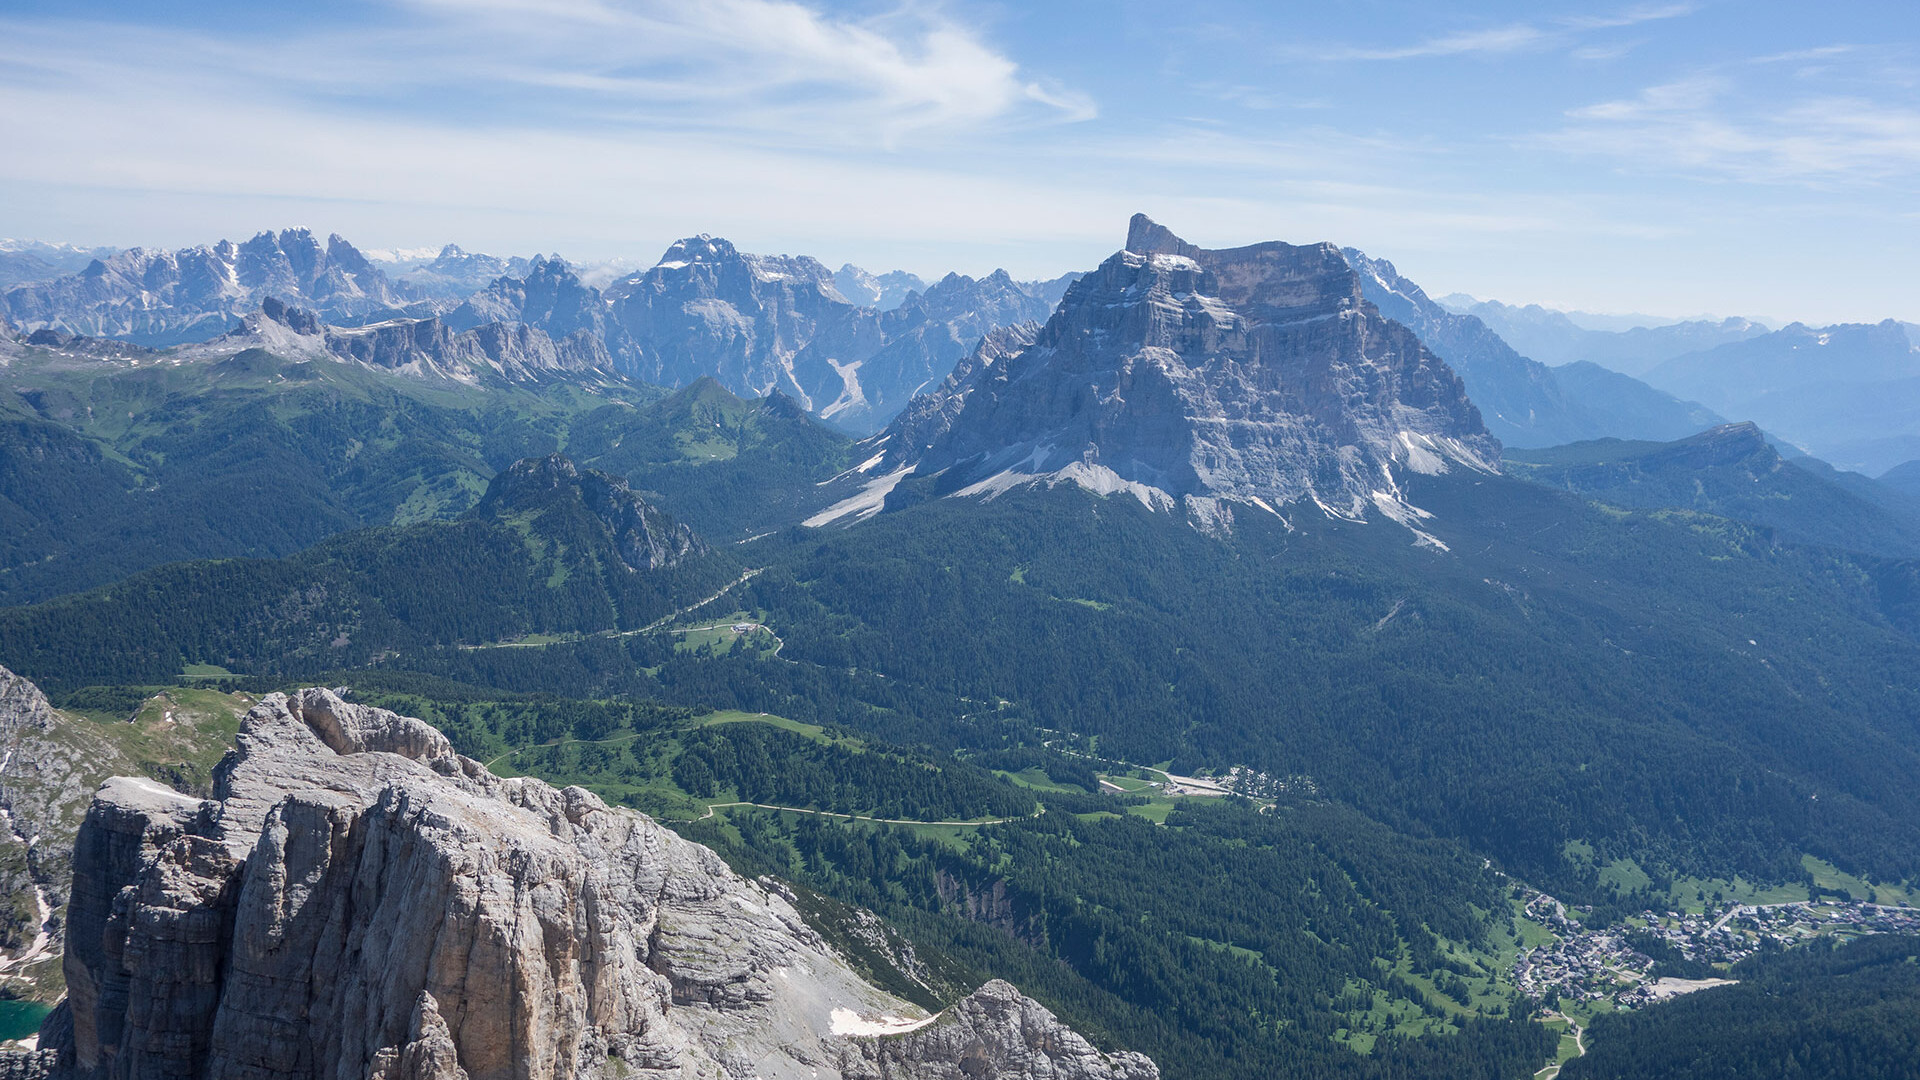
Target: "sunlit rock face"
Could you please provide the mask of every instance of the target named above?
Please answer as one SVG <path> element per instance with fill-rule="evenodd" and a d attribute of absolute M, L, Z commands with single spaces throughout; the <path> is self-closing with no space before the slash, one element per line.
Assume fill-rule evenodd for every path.
<path fill-rule="evenodd" d="M 731 1078 L 960 1077 L 973 1060 L 999 1063 L 998 1076 L 1078 1080 L 1151 1080 L 1158 1073 L 1139 1055 L 1103 1055 L 1010 987 L 993 982 L 936 1018 L 863 982 L 778 892 L 733 874 L 714 853 L 631 811 L 609 807 L 584 789 L 493 776 L 422 721 L 347 702 L 326 689 L 269 695 L 248 715 L 209 800 L 192 799 L 150 781 L 116 777 L 99 788 L 76 843 L 67 1001 L 43 1030 L 42 1053 L 16 1063 L 37 1075 L 118 1078 L 465 1080 L 589 1080 L 602 1077 Z"/>
<path fill-rule="evenodd" d="M 1456 374 L 1404 327 L 1383 317 L 1362 295 L 1360 280 L 1335 246 L 1271 243 L 1225 250 L 1198 249 L 1143 216 L 1135 216 L 1126 247 L 1070 288 L 1057 311 L 1024 345 L 1011 338 L 989 345 L 945 385 L 904 412 L 901 423 L 876 442 L 878 474 L 939 475 L 941 491 L 984 495 L 1038 479 L 1070 480 L 1100 491 L 1128 491 L 1155 506 L 1186 505 L 1214 520 L 1232 503 L 1275 512 L 1287 504 L 1309 501 L 1328 514 L 1363 520 L 1371 509 L 1410 524 L 1422 515 L 1402 497 L 1399 480 L 1409 473 L 1497 469 L 1500 451 Z"/>

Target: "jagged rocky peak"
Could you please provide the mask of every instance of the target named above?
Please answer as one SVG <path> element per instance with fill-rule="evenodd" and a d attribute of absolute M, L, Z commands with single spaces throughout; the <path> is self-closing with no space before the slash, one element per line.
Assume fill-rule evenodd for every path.
<path fill-rule="evenodd" d="M 582 470 L 562 454 L 520 460 L 494 478 L 485 496 L 471 513 L 486 518 L 529 516 L 536 531 L 577 542 L 583 527 L 591 534 L 587 539 L 601 539 L 630 572 L 666 569 L 711 550 L 686 526 L 639 497 L 624 478 L 590 469 Z"/>
<path fill-rule="evenodd" d="M 932 479 L 936 494 L 991 495 L 1020 484 L 1069 480 L 1103 493 L 1129 492 L 1156 509 L 1183 505 L 1200 523 L 1230 524 L 1233 505 L 1284 515 L 1288 504 L 1310 502 L 1329 515 L 1360 521 L 1378 513 L 1409 526 L 1425 541 L 1439 543 L 1416 526 L 1426 514 L 1406 501 L 1399 482 L 1409 473 L 1497 469 L 1500 451 L 1455 373 L 1404 327 L 1385 318 L 1362 295 L 1360 280 L 1336 246 L 1272 242 L 1225 250 L 1202 249 L 1141 215 L 1130 224 L 1127 247 L 1073 285 L 1031 343 L 934 391 L 941 400 L 913 406 L 876 444 L 874 467 L 891 466 L 863 492 L 856 513 L 873 509 L 873 488 L 914 476 Z"/>
<path fill-rule="evenodd" d="M 834 274 L 812 256 L 764 255 L 742 253 L 728 240 L 703 233 L 674 243 L 649 273 L 682 270 L 698 267 L 713 267 L 722 271 L 738 268 L 746 270 L 761 281 L 802 281 L 821 288 L 843 301 L 834 285 Z"/>
<path fill-rule="evenodd" d="M 927 286 L 924 280 L 912 273 L 898 270 L 875 274 L 848 262 L 833 274 L 837 290 L 852 303 L 885 311 L 895 309 L 912 293 L 925 291 Z"/>
<path fill-rule="evenodd" d="M 1043 325 L 1038 321 L 1027 322 L 994 328 L 983 335 L 974 349 L 959 361 L 935 391 L 914 397 L 884 432 L 866 441 L 876 453 L 866 464 L 865 470 L 885 475 L 912 468 L 951 428 L 973 390 L 983 382 L 982 371 L 1015 356 L 1033 344 Z"/>
<path fill-rule="evenodd" d="M 275 297 L 269 296 L 263 300 L 260 311 L 255 315 L 247 316 L 243 321 L 243 330 L 257 327 L 264 322 L 275 323 L 297 334 L 306 335 L 320 335 L 325 328 L 316 312 L 289 304 Z"/>
<path fill-rule="evenodd" d="M 70 997 L 42 1027 L 41 1053 L 0 1058 L 13 1076 L 436 1080 L 597 1080 L 616 1077 L 925 1080 L 989 1076 L 1054 1080 L 1155 1080 L 1154 1065 L 1136 1053 L 1103 1054 L 1005 983 L 990 983 L 935 1017 L 864 982 L 777 890 L 736 876 L 713 852 L 581 788 L 495 777 L 423 722 L 310 689 L 265 697 L 246 717 L 205 801 L 138 779 L 112 778 L 98 789 L 77 840 L 66 974 Z"/>
<path fill-rule="evenodd" d="M 491 322 L 519 322 L 538 327 L 556 338 L 584 330 L 606 341 L 608 333 L 609 309 L 599 289 L 583 284 L 576 270 L 562 258 L 534 256 L 520 275 L 500 274 L 445 317 L 449 325 L 461 330 Z M 608 341 L 610 348 L 619 342 Z"/>

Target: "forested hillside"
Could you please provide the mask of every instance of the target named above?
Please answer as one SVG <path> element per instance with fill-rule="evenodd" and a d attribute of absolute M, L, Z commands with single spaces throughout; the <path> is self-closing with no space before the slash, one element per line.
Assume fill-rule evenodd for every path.
<path fill-rule="evenodd" d="M 1666 871 L 1796 881 L 1803 853 L 1891 882 L 1913 876 L 1920 853 L 1919 736 L 1913 725 L 1920 646 L 1891 622 L 1871 568 L 1843 556 L 1789 546 L 1722 519 L 1664 512 L 1623 514 L 1506 479 L 1438 479 L 1420 494 L 1452 552 L 1416 548 L 1396 527 L 1244 515 L 1231 536 L 1209 536 L 1127 498 L 1104 499 L 1072 488 L 1009 494 L 995 501 L 939 500 L 840 532 L 794 531 L 736 546 L 662 577 L 563 571 L 512 533 L 478 521 L 351 534 L 289 561 L 196 564 L 150 572 L 98 593 L 0 613 L 0 661 L 56 686 L 169 679 L 190 662 L 288 676 L 368 663 L 523 691 L 632 694 L 682 704 L 767 711 L 936 747 L 996 747 L 1052 739 L 1118 759 L 1311 778 L 1320 790 L 1398 828 L 1454 837 L 1559 891 L 1594 893 L 1602 883 L 1561 854 L 1571 840 Z M 667 634 L 625 634 L 736 580 L 754 571 L 707 611 L 755 611 L 780 644 L 688 652 Z M 529 634 L 561 635 L 519 647 L 475 648 Z"/>
<path fill-rule="evenodd" d="M 1567 1065 L 1562 1075 L 1570 1080 L 1783 1080 L 1806 1077 L 1888 1080 L 1913 1076 L 1920 1057 L 1920 938 L 1891 936 L 1867 938 L 1840 945 L 1828 942 L 1750 959 L 1732 970 L 1739 984 L 1699 992 L 1641 1012 L 1601 1018 L 1590 1030 L 1591 1052 Z"/>
<path fill-rule="evenodd" d="M 846 440 L 783 399 L 743 402 L 708 379 L 673 394 L 637 383 L 612 382 L 476 388 L 448 380 L 395 376 L 325 359 L 289 361 L 257 348 L 217 360 L 128 362 L 37 347 L 10 361 L 0 380 L 0 602 L 21 603 L 102 585 L 160 563 L 220 557 L 282 558 L 352 528 L 453 519 L 474 506 L 495 474 L 521 458 L 560 451 L 633 480 L 671 512 L 718 539 L 739 539 L 824 506 L 834 489 L 816 486 L 843 469 Z"/>
<path fill-rule="evenodd" d="M 1405 837 L 1322 799 L 1200 804 L 1094 792 L 1093 768 L 1117 765 L 1044 751 L 952 756 L 915 751 L 846 730 L 756 714 L 706 713 L 641 704 L 500 695 L 409 677 L 375 674 L 356 696 L 430 718 L 462 748 L 502 771 L 585 785 L 608 799 L 644 808 L 726 855 L 741 871 L 794 881 L 797 900 L 878 977 L 931 1005 L 992 976 L 1013 980 L 1104 1042 L 1148 1050 L 1171 1078 L 1508 1076 L 1531 1072 L 1551 1051 L 1555 1036 L 1525 1019 L 1506 970 L 1518 933 L 1509 883 L 1457 844 Z M 879 939 L 846 905 L 873 910 L 901 937 Z M 926 827 L 867 820 L 874 817 L 937 822 Z M 988 771 L 988 764 L 1027 764 L 1017 773 Z"/>

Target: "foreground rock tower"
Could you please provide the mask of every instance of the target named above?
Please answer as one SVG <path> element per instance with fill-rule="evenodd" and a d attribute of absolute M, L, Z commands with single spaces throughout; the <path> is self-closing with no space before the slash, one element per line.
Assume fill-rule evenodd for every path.
<path fill-rule="evenodd" d="M 610 808 L 585 790 L 492 776 L 424 722 L 353 704 L 318 689 L 266 697 L 244 720 L 237 747 L 217 770 L 214 800 L 198 801 L 146 780 L 114 778 L 100 787 L 76 843 L 66 974 L 70 996 L 43 1027 L 40 1052 L 0 1059 L 0 1075 L 140 1080 L 591 1080 L 598 1077 L 915 1079 L 1043 1076 L 1055 1080 L 1157 1080 L 1157 1069 L 1139 1054 L 1104 1055 L 1006 983 L 990 983 L 935 1018 L 864 983 L 775 891 L 736 876 L 711 852 L 630 811 Z"/>

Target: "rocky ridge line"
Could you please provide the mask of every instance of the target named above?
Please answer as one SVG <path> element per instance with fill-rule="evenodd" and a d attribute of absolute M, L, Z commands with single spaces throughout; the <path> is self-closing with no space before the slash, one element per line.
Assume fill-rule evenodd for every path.
<path fill-rule="evenodd" d="M 240 244 L 224 240 L 212 245 L 156 253 L 134 248 L 94 261 L 76 274 L 16 286 L 0 295 L 0 304 L 23 331 L 51 329 L 84 336 L 119 338 L 155 348 L 207 339 L 229 327 L 269 297 L 314 308 L 335 321 L 397 314 L 419 299 L 414 290 L 392 281 L 344 238 L 332 234 L 324 244 L 305 228 L 263 232 Z"/>

